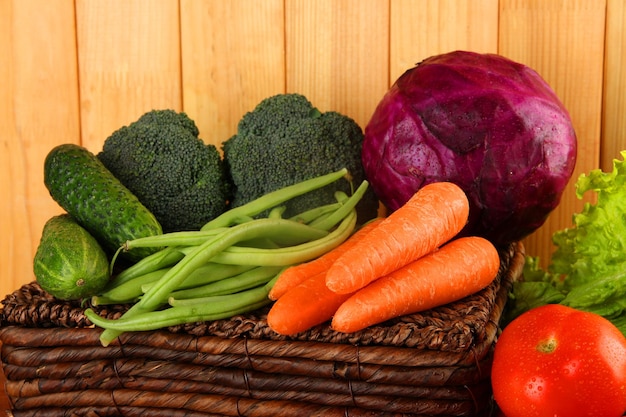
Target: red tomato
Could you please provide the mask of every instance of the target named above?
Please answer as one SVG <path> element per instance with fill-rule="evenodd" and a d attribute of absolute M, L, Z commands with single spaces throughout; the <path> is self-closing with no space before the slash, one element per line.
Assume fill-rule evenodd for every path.
<path fill-rule="evenodd" d="M 626 338 L 611 322 L 596 314 L 584 312 L 560 305 L 547 305 L 527 311 L 505 327 L 495 346 L 492 371 L 492 384 L 495 401 L 507 417 L 621 417 L 626 410 Z"/>

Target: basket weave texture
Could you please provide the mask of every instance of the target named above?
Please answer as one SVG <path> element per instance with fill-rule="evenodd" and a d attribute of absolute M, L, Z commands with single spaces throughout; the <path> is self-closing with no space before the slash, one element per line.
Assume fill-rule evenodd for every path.
<path fill-rule="evenodd" d="M 266 325 L 266 310 L 218 321 L 176 326 L 157 331 L 124 334 L 112 345 L 103 348 L 99 340 L 101 330 L 93 327 L 83 314 L 84 307 L 76 302 L 59 301 L 46 293 L 33 281 L 5 297 L 0 315 L 1 358 L 13 416 L 245 416 L 254 417 L 307 416 L 413 416 L 488 416 L 492 404 L 489 377 L 492 351 L 510 286 L 521 274 L 524 262 L 523 244 L 515 243 L 501 250 L 501 267 L 497 278 L 486 288 L 462 300 L 424 312 L 406 316 L 351 334 L 336 333 L 326 323 L 292 337 L 279 336 Z M 118 318 L 128 305 L 94 307 L 103 317 Z"/>

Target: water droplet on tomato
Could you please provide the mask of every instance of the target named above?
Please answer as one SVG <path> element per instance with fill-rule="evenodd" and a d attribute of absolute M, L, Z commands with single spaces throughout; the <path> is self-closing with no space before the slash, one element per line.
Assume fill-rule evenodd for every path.
<path fill-rule="evenodd" d="M 580 361 L 578 360 L 571 360 L 563 365 L 563 371 L 564 375 L 570 377 L 575 375 L 580 365 Z"/>
<path fill-rule="evenodd" d="M 528 383 L 526 387 L 525 394 L 527 398 L 534 400 L 538 400 L 542 398 L 545 393 L 544 391 L 545 385 L 545 380 L 540 377 L 532 377 Z"/>

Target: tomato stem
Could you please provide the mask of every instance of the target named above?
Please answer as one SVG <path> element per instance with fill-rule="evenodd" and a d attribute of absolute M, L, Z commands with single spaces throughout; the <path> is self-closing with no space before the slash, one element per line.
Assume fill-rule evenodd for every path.
<path fill-rule="evenodd" d="M 536 350 L 541 353 L 549 354 L 553 353 L 556 349 L 558 344 L 556 339 L 552 338 L 551 338 L 540 341 L 537 345 Z"/>

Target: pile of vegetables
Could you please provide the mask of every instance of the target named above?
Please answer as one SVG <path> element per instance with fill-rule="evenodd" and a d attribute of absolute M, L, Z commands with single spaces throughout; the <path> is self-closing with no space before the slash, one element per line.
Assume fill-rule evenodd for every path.
<path fill-rule="evenodd" d="M 553 241 L 556 247 L 545 269 L 541 269 L 538 257 L 528 257 L 523 272 L 523 279 L 514 283 L 502 325 L 504 329 L 496 344 L 491 377 L 495 400 L 507 417 L 536 417 L 560 415 L 621 417 L 626 410 L 626 245 L 622 237 L 625 233 L 624 202 L 626 198 L 626 152 L 621 152 L 622 160 L 614 160 L 612 172 L 603 172 L 599 169 L 581 175 L 576 182 L 576 191 L 579 198 L 591 190 L 597 194 L 596 203 L 586 203 L 581 213 L 574 214 L 572 227 L 554 232 Z"/>
<path fill-rule="evenodd" d="M 512 298 L 508 304 L 508 321 L 533 308 L 547 304 L 557 303 L 584 311 L 596 313 L 608 319 L 626 336 L 626 240 L 626 222 L 624 218 L 624 204 L 626 197 L 626 150 L 621 153 L 622 160 L 615 159 L 611 173 L 596 169 L 579 177 L 576 183 L 576 194 L 581 199 L 585 193 L 596 192 L 596 203 L 587 203 L 581 212 L 573 215 L 573 226 L 556 232 L 553 236 L 553 242 L 556 248 L 550 259 L 546 269 L 541 269 L 539 257 L 529 257 L 525 265 L 524 280 L 514 284 Z"/>
<path fill-rule="evenodd" d="M 88 257 L 101 258 L 101 249 L 111 259 L 125 242 L 163 234 L 199 230 L 217 217 L 280 189 L 320 176 L 344 169 L 350 174 L 282 202 L 282 217 L 294 217 L 304 212 L 335 204 L 337 193 L 351 194 L 355 185 L 366 183 L 360 160 L 364 132 L 351 118 L 336 112 L 321 113 L 304 96 L 297 94 L 279 94 L 267 98 L 242 117 L 237 134 L 223 143 L 223 158 L 215 145 L 205 144 L 194 121 L 187 114 L 168 110 L 150 110 L 133 122 L 114 131 L 104 142 L 102 150 L 96 154 L 79 145 L 68 143 L 53 147 L 44 161 L 44 182 L 53 198 L 82 231 L 66 226 L 67 232 L 43 233 L 34 262 L 35 277 L 45 290 L 62 299 L 80 299 L 103 291 L 105 279 L 96 280 L 86 275 Z M 377 215 L 378 201 L 371 188 L 365 187 L 356 207 L 359 225 Z M 124 263 L 117 263 L 116 269 L 125 268 L 158 251 L 160 247 L 128 246 L 119 256 Z M 101 261 L 94 276 L 111 278 L 113 269 L 103 269 Z M 256 217 L 268 216 L 272 206 L 264 212 L 254 213 Z M 55 238 L 64 234 L 71 236 L 72 240 Z"/>
<path fill-rule="evenodd" d="M 85 148 L 75 144 L 62 144 L 55 147 L 48 153 L 44 162 L 44 183 L 53 199 L 74 219 L 93 236 L 107 253 L 114 253 L 125 240 L 162 234 L 162 227 L 151 211 L 101 163 L 95 155 Z M 135 262 L 152 253 L 153 249 L 137 249 L 123 254 L 129 261 Z"/>
<path fill-rule="evenodd" d="M 367 224 L 342 245 L 314 261 L 289 268 L 279 276 L 269 295 L 272 299 L 277 300 L 268 313 L 268 325 L 279 334 L 292 335 L 332 319 L 332 328 L 340 332 L 351 333 L 393 318 L 425 310 L 457 300 L 474 293 L 487 286 L 497 275 L 500 263 L 497 249 L 486 239 L 473 236 L 452 240 L 466 224 L 469 211 L 467 196 L 459 187 L 451 183 L 440 182 L 428 185 L 417 192 L 407 203 L 387 217 Z"/>
<path fill-rule="evenodd" d="M 221 319 L 257 309 L 269 303 L 268 293 L 274 278 L 286 267 L 311 260 L 333 249 L 348 238 L 356 226 L 356 206 L 369 186 L 364 181 L 351 196 L 338 192 L 336 203 L 317 207 L 290 218 L 283 218 L 284 203 L 295 197 L 341 180 L 348 172 L 344 169 L 277 190 L 222 214 L 206 224 L 198 231 L 174 232 L 127 241 L 122 249 L 129 250 L 139 247 L 165 247 L 159 251 L 121 272 L 100 295 L 93 298 L 93 304 L 114 303 L 135 303 L 120 319 L 104 319 L 91 309 L 85 311 L 86 316 L 96 325 L 105 329 L 100 338 L 103 345 L 108 345 L 123 332 L 153 330 L 180 324 Z M 270 215 L 259 218 L 254 216 L 268 210 Z"/>
<path fill-rule="evenodd" d="M 42 288 L 60 299 L 86 301 L 85 316 L 103 330 L 100 340 L 106 347 L 124 332 L 154 330 L 175 325 L 227 318 L 269 306 L 267 324 L 278 334 L 291 336 L 328 321 L 334 331 L 350 333 L 401 316 L 441 306 L 477 292 L 494 281 L 500 266 L 498 249 L 535 231 L 557 205 L 575 167 L 577 140 L 567 111 L 554 93 L 534 70 L 497 55 L 456 51 L 426 59 L 403 74 L 382 99 L 364 131 L 350 118 L 335 112 L 322 113 L 300 94 L 281 94 L 264 99 L 238 123 L 237 133 L 223 143 L 222 152 L 201 140 L 195 123 L 185 114 L 167 110 L 151 110 L 136 121 L 113 132 L 97 155 L 75 144 L 61 144 L 50 151 L 44 165 L 44 182 L 54 200 L 67 212 L 47 221 L 34 260 L 34 273 Z M 626 161 L 615 160 L 613 172 L 593 171 L 577 179 L 577 195 L 595 190 L 598 200 L 574 216 L 574 226 L 554 234 L 556 249 L 546 271 L 540 268 L 538 259 L 528 256 L 522 280 L 513 284 L 501 338 L 496 345 L 492 375 L 496 399 L 509 416 L 561 415 L 573 409 L 586 415 L 621 416 L 626 405 L 626 239 L 623 203 L 626 199 Z M 129 304 L 129 309 L 118 319 L 105 319 L 93 307 L 108 304 Z M 601 385 L 598 395 L 589 400 L 587 379 Z M 378 217 L 379 199 L 389 211 L 388 217 Z M 570 327 L 569 319 L 586 325 L 585 329 Z"/>

